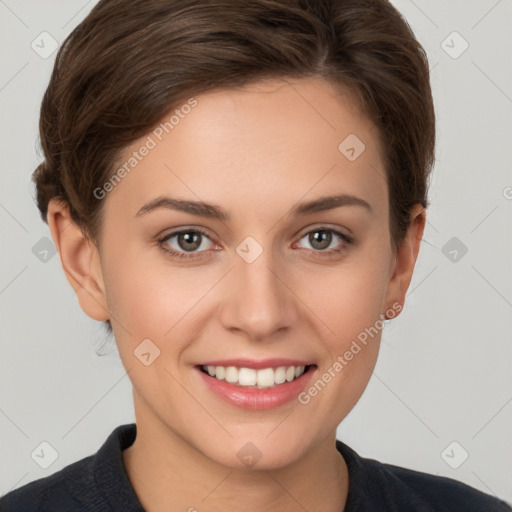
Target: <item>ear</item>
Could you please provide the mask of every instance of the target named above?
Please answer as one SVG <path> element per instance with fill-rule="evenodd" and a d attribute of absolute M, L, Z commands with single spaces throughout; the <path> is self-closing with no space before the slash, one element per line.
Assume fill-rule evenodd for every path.
<path fill-rule="evenodd" d="M 405 297 L 411 281 L 421 242 L 424 230 L 426 219 L 426 209 L 420 204 L 416 204 L 412 209 L 409 222 L 409 226 L 403 243 L 397 251 L 394 260 L 391 277 L 388 286 L 386 294 L 386 303 L 390 308 L 392 304 L 398 303 L 403 306 L 405 302 Z"/>
<path fill-rule="evenodd" d="M 107 305 L 99 252 L 93 242 L 85 238 L 80 227 L 72 220 L 69 210 L 69 205 L 59 200 L 53 199 L 49 201 L 47 219 L 52 237 L 58 251 L 63 269 L 68 280 L 75 292 L 81 308 L 89 317 L 99 321 L 104 321 L 110 319 Z"/>

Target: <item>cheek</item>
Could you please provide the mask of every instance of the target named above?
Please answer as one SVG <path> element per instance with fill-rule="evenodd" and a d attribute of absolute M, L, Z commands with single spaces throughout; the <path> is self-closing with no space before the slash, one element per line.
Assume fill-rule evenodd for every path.
<path fill-rule="evenodd" d="M 163 343 L 166 338 L 175 338 L 175 333 L 181 331 L 190 321 L 196 308 L 201 309 L 201 299 L 208 294 L 219 278 L 218 269 L 202 267 L 177 267 L 165 262 L 165 256 L 157 254 L 157 248 L 152 248 L 150 256 L 128 250 L 121 255 L 113 251 L 106 275 L 107 300 L 112 317 L 113 326 L 118 323 L 116 339 L 121 340 L 125 346 L 136 344 L 147 338 Z M 181 335 L 172 345 L 180 350 L 180 339 L 185 345 L 186 341 Z"/>
<path fill-rule="evenodd" d="M 326 326 L 329 339 L 334 346 L 341 344 L 341 349 L 343 344 L 357 336 L 361 331 L 373 324 L 386 309 L 385 301 L 387 285 L 389 281 L 388 271 L 389 261 L 385 256 L 376 254 L 375 251 L 365 251 L 361 250 L 347 258 L 344 263 L 336 267 L 324 268 L 311 273 L 304 272 L 294 291 Z"/>
<path fill-rule="evenodd" d="M 330 398 L 319 402 L 340 412 L 336 421 L 344 416 L 358 400 L 368 383 L 377 359 L 382 330 L 384 326 L 385 298 L 389 275 L 388 271 L 390 261 L 386 254 L 379 253 L 376 243 L 373 248 L 369 247 L 356 253 L 335 269 L 331 268 L 303 278 L 298 295 L 306 298 L 305 302 L 317 318 L 318 332 L 324 333 L 321 340 L 327 353 L 323 368 L 319 369 L 319 379 L 323 376 L 330 382 Z"/>

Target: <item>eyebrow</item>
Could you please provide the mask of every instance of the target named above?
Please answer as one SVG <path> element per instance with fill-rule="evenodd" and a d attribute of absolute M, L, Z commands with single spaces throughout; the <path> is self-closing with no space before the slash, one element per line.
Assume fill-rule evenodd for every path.
<path fill-rule="evenodd" d="M 134 217 L 139 217 L 158 209 L 162 208 L 185 212 L 191 214 L 226 221 L 230 220 L 230 214 L 222 208 L 216 205 L 210 204 L 200 201 L 183 200 L 164 196 L 160 196 L 141 207 Z M 363 199 L 353 195 L 347 194 L 339 194 L 319 198 L 311 201 L 298 204 L 290 211 L 288 215 L 295 216 L 307 216 L 317 212 L 329 210 L 344 206 L 358 206 L 363 208 L 373 214 L 373 209 L 369 203 Z"/>

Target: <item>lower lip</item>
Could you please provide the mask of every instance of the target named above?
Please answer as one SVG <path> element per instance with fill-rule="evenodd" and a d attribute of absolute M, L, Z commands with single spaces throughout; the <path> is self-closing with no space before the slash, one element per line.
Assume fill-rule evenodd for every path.
<path fill-rule="evenodd" d="M 290 382 L 283 383 L 273 388 L 259 389 L 240 386 L 219 380 L 206 374 L 198 368 L 196 368 L 204 381 L 211 391 L 224 400 L 232 405 L 246 409 L 250 409 L 261 410 L 274 408 L 285 404 L 297 398 L 299 394 L 303 391 L 315 370 L 315 367 L 310 367 L 308 371 L 299 377 Z"/>

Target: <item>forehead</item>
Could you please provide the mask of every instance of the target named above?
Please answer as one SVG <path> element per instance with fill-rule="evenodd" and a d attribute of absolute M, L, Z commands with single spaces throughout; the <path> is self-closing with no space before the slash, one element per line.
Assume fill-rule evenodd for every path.
<path fill-rule="evenodd" d="M 270 205 L 289 206 L 303 198 L 307 199 L 333 193 L 348 193 L 362 196 L 378 210 L 387 208 L 387 188 L 377 129 L 360 111 L 353 97 L 323 79 L 301 79 L 296 81 L 268 80 L 239 89 L 219 89 L 196 96 L 185 109 L 186 101 L 162 118 L 161 123 L 126 149 L 117 165 L 125 163 L 144 146 L 152 147 L 135 164 L 126 176 L 109 194 L 106 209 L 114 207 L 133 217 L 143 204 L 160 195 L 228 204 L 229 209 L 250 209 L 255 213 L 269 209 Z"/>

